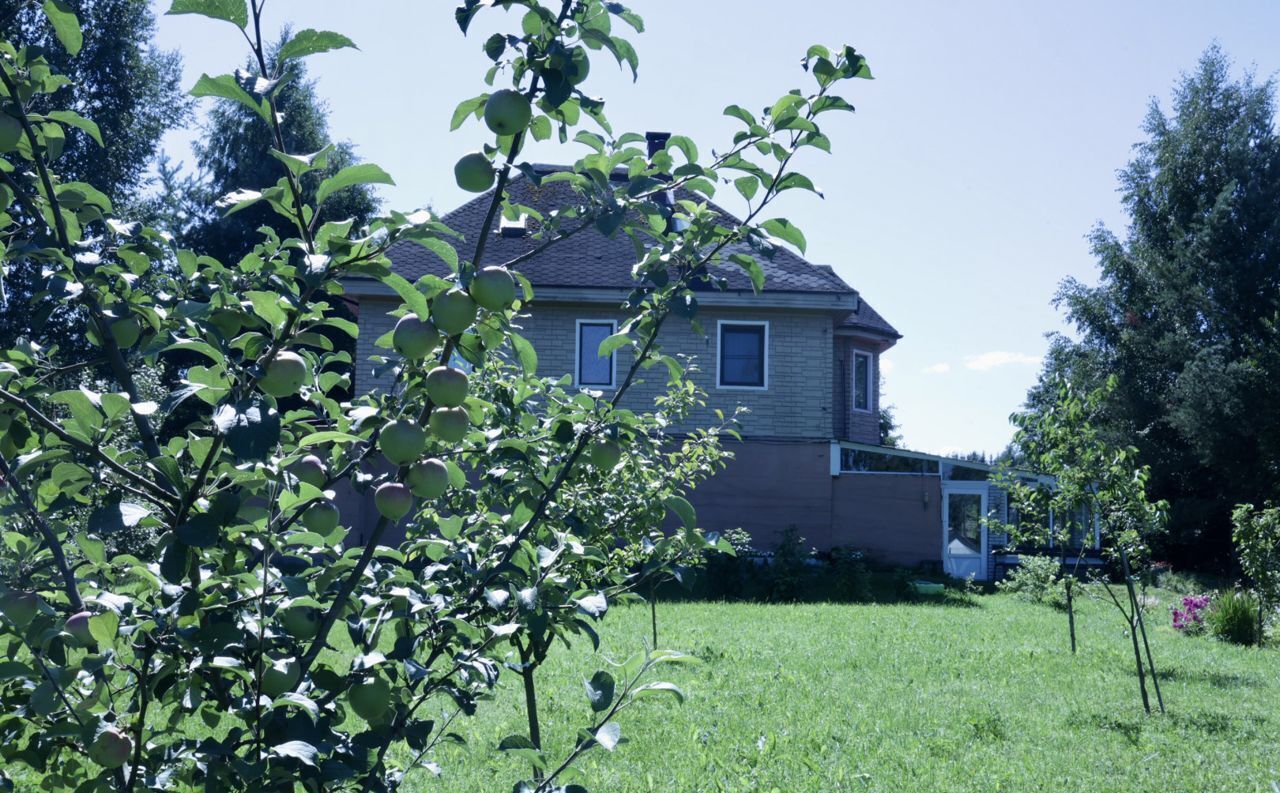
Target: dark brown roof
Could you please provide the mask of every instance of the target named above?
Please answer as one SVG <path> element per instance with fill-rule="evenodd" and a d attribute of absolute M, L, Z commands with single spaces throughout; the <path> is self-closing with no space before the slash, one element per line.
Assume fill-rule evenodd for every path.
<path fill-rule="evenodd" d="M 865 331 L 895 339 L 902 338 L 902 335 L 863 299 L 859 299 L 858 309 L 851 313 L 840 323 L 839 327 L 849 329 Z"/>
<path fill-rule="evenodd" d="M 517 269 L 536 287 L 568 287 L 612 289 L 629 289 L 636 286 L 630 271 L 637 258 L 632 240 L 623 234 L 609 237 L 592 228 L 581 232 L 520 264 Z M 828 294 L 857 294 L 830 266 L 812 264 L 788 249 L 779 247 L 771 260 L 756 256 L 765 274 L 764 292 Z M 507 187 L 512 202 L 544 211 L 579 201 L 571 186 L 561 181 L 537 186 L 522 174 L 516 174 Z M 394 245 L 389 252 L 395 270 L 411 282 L 426 274 L 448 276 L 448 267 L 436 254 L 411 241 Z M 464 237 L 458 244 L 460 254 L 467 255 L 482 227 L 492 194 L 487 191 L 446 214 L 441 220 Z M 539 225 L 532 220 L 527 234 L 520 236 L 502 236 L 495 227 L 486 246 L 483 265 L 501 264 L 533 249 L 544 241 L 535 236 Z M 899 334 L 861 299 L 859 308 L 843 324 L 898 338 Z M 736 265 L 727 262 L 715 267 L 715 274 L 724 278 L 730 290 L 749 291 L 752 287 L 748 275 Z M 700 196 L 677 190 L 677 199 L 703 200 Z M 543 175 L 562 168 L 557 166 L 537 165 L 536 170 Z M 730 219 L 737 219 L 723 208 L 713 205 L 714 209 Z M 751 252 L 744 243 L 740 251 Z"/>

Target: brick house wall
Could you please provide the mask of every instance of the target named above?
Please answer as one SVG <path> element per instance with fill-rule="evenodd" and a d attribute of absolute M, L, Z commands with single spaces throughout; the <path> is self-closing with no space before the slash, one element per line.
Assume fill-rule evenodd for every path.
<path fill-rule="evenodd" d="M 698 313 L 706 335 L 698 335 L 687 322 L 673 318 L 662 329 L 659 341 L 665 354 L 690 356 L 694 368 L 690 376 L 707 394 L 707 407 L 691 418 L 698 427 L 715 422 L 715 408 L 730 414 L 740 404 L 751 410 L 741 418 L 742 434 L 756 437 L 824 439 L 835 437 L 834 403 L 822 397 L 833 391 L 833 336 L 831 315 L 825 313 L 759 309 L 748 312 L 706 308 Z M 539 375 L 552 376 L 575 372 L 577 320 L 623 320 L 622 312 L 597 304 L 546 304 L 532 306 L 530 315 L 519 320 L 519 332 L 533 343 L 539 358 Z M 767 389 L 751 390 L 720 388 L 716 386 L 718 341 L 717 324 L 720 320 L 768 322 Z M 394 319 L 386 314 L 398 306 L 398 300 L 364 296 L 360 302 L 360 331 L 356 353 L 356 394 L 391 386 L 391 376 L 373 377 L 369 356 L 388 353 L 374 346 L 376 339 L 394 327 Z M 623 405 L 637 410 L 652 407 L 654 398 L 665 391 L 665 367 L 657 366 L 640 372 L 639 382 L 630 389 Z M 632 361 L 629 350 L 618 352 L 617 377 L 621 381 Z"/>
<path fill-rule="evenodd" d="M 833 395 L 832 404 L 838 406 L 835 428 L 836 438 L 874 444 L 880 443 L 879 413 L 880 407 L 880 358 L 878 350 L 869 344 L 852 337 L 836 336 L 833 348 Z M 855 351 L 870 353 L 872 357 L 871 411 L 855 411 L 853 401 L 853 355 Z"/>

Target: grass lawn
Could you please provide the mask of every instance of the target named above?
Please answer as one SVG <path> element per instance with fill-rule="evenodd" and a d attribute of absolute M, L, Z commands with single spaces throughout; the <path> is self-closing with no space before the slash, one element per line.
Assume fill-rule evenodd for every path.
<path fill-rule="evenodd" d="M 676 682 L 689 697 L 682 707 L 664 698 L 644 701 L 620 719 L 625 742 L 611 754 L 595 748 L 577 767 L 591 791 L 1083 791 L 1266 791 L 1280 778 L 1280 651 L 1233 647 L 1206 637 L 1184 637 L 1168 627 L 1167 606 L 1176 596 L 1161 592 L 1150 635 L 1169 713 L 1146 718 L 1140 705 L 1128 638 L 1112 605 L 1085 601 L 1080 608 L 1080 654 L 1069 654 L 1064 613 L 1002 595 L 975 596 L 969 605 L 770 605 L 699 603 L 661 604 L 659 610 L 661 644 L 698 655 L 700 665 L 658 667 L 659 678 Z M 488 750 L 509 733 L 527 733 L 517 677 L 506 674 L 496 702 L 455 726 L 469 745 L 446 747 L 439 758 L 445 774 L 437 779 L 417 770 L 406 787 L 416 792 L 506 791 L 526 770 L 513 759 L 491 760 Z M 601 659 L 559 653 L 543 668 L 540 688 L 545 742 L 559 758 L 589 717 L 582 681 L 601 665 Z M 617 659 L 640 649 L 648 631 L 648 609 L 618 608 L 606 619 L 601 653 Z"/>

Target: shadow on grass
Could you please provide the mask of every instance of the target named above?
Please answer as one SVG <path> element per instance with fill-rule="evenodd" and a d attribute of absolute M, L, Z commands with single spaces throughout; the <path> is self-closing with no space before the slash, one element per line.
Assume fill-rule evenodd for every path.
<path fill-rule="evenodd" d="M 1097 713 L 1077 711 L 1068 718 L 1068 723 L 1073 726 L 1097 729 L 1116 733 L 1122 737 L 1131 745 L 1135 747 L 1139 745 L 1144 725 L 1143 717 L 1117 715 L 1113 713 Z"/>
<path fill-rule="evenodd" d="M 1209 670 L 1190 670 L 1179 667 L 1173 667 L 1160 670 L 1159 675 L 1161 681 L 1196 683 L 1206 684 L 1213 687 L 1225 689 L 1257 687 L 1263 685 L 1264 681 L 1255 675 L 1250 674 L 1232 673 Z"/>
<path fill-rule="evenodd" d="M 661 602 L 734 602 L 757 603 L 912 605 L 970 609 L 986 608 L 979 595 L 991 588 L 965 587 L 951 579 L 919 572 L 891 568 L 863 569 L 854 573 L 835 571 L 825 566 L 780 569 L 775 566 L 737 561 L 694 571 L 682 583 L 666 582 L 658 587 L 656 594 Z M 916 593 L 909 583 L 916 580 L 944 584 L 945 590 L 935 594 Z"/>
<path fill-rule="evenodd" d="M 1259 715 L 1240 715 L 1215 711 L 1200 710 L 1186 713 L 1175 711 L 1169 713 L 1167 717 L 1174 724 L 1188 730 L 1216 737 L 1247 737 L 1252 735 L 1267 723 L 1266 717 Z"/>

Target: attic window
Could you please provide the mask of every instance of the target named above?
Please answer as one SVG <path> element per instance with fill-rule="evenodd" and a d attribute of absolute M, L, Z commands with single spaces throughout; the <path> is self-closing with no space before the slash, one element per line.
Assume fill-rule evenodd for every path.
<path fill-rule="evenodd" d="M 499 233 L 502 237 L 515 238 L 523 237 L 526 234 L 528 225 L 528 215 L 523 213 L 519 217 L 513 220 L 503 216 L 500 218 L 499 227 Z"/>

